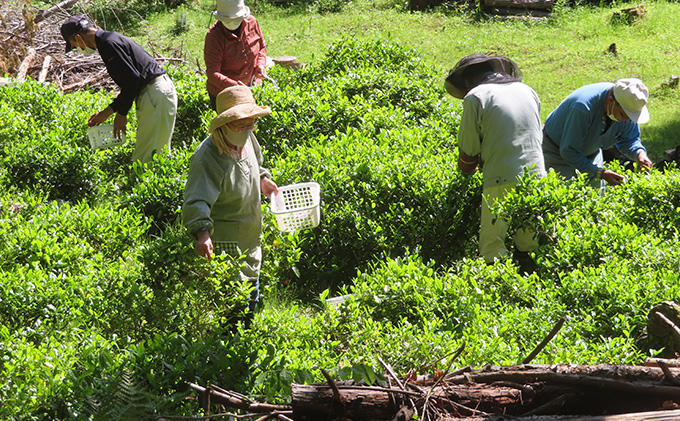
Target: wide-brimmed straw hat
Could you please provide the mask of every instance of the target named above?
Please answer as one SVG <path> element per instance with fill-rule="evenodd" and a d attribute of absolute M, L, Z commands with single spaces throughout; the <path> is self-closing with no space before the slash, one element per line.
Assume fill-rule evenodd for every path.
<path fill-rule="evenodd" d="M 244 0 L 217 0 L 217 10 L 213 11 L 213 15 L 217 20 L 228 19 L 228 20 L 235 19 L 242 19 L 250 15 L 250 11 L 249 7 L 245 6 Z"/>
<path fill-rule="evenodd" d="M 463 99 L 468 90 L 464 76 L 465 70 L 471 66 L 483 63 L 488 63 L 494 72 L 504 74 L 521 81 L 523 74 L 517 65 L 513 61 L 506 57 L 502 56 L 490 56 L 480 53 L 474 53 L 461 59 L 449 73 L 445 81 L 445 88 L 448 93 L 456 98 Z"/>
<path fill-rule="evenodd" d="M 647 123 L 650 119 L 650 115 L 646 106 L 649 96 L 649 92 L 647 88 L 639 79 L 633 78 L 621 79 L 614 84 L 613 93 L 616 100 L 621 106 L 630 119 L 640 124 Z"/>
<path fill-rule="evenodd" d="M 257 106 L 251 91 L 247 86 L 241 85 L 237 85 L 226 88 L 217 95 L 216 100 L 216 110 L 218 114 L 210 123 L 210 134 L 221 126 L 235 120 L 246 118 L 255 118 L 271 114 L 270 107 Z"/>

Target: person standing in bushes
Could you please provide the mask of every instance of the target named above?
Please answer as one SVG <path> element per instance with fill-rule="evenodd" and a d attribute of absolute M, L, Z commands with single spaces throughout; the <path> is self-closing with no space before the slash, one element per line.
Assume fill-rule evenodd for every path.
<path fill-rule="evenodd" d="M 252 132 L 257 118 L 271 113 L 271 108 L 257 106 L 249 88 L 242 85 L 225 88 L 216 98 L 217 115 L 210 123 L 210 134 L 199 146 L 193 154 L 186 183 L 182 211 L 183 224 L 196 240 L 195 249 L 198 255 L 211 259 L 214 252 L 228 254 L 235 257 L 245 255 L 240 274 L 242 280 L 252 283 L 253 287 L 249 309 L 248 326 L 259 299 L 259 276 L 262 258 L 261 241 L 262 230 L 261 193 L 268 197 L 273 193 L 278 193 L 278 187 L 271 179 L 270 172 L 261 166 L 263 158 L 258 141 Z"/>
<path fill-rule="evenodd" d="M 120 93 L 106 108 L 92 115 L 88 121 L 90 127 L 102 124 L 115 112 L 113 134 L 118 140 L 126 131 L 127 115 L 133 103 L 136 103 L 137 125 L 137 141 L 131 159 L 144 163 L 149 162 L 155 153 L 165 153 L 169 150 L 177 112 L 177 96 L 173 82 L 153 57 L 146 52 L 142 47 L 130 39 L 120 34 L 95 28 L 85 16 L 71 16 L 61 26 L 61 33 L 66 43 L 66 52 L 76 49 L 86 56 L 98 51 L 110 76 L 120 88 Z"/>
<path fill-rule="evenodd" d="M 205 38 L 204 49 L 204 59 L 206 67 L 207 85 L 211 108 L 216 111 L 215 97 L 226 87 L 236 85 L 240 83 L 249 86 L 254 82 L 259 85 L 266 74 L 266 44 L 259 25 L 255 17 L 250 14 L 250 9 L 245 5 L 243 0 L 217 0 L 217 9 L 212 14 L 218 20 L 209 30 Z"/>
<path fill-rule="evenodd" d="M 495 217 L 490 210 L 490 206 L 504 198 L 508 191 L 513 189 L 523 174 L 528 171 L 539 177 L 545 176 L 545 171 L 541 145 L 540 101 L 535 91 L 521 81 L 523 76 L 521 71 L 513 61 L 503 56 L 492 56 L 476 53 L 462 58 L 450 72 L 445 81 L 445 89 L 451 96 L 463 100 L 463 111 L 458 134 L 459 159 L 457 165 L 463 175 L 470 176 L 481 168 L 483 175 L 483 193 L 479 248 L 480 253 L 488 265 L 509 255 L 505 243 L 508 223 Z M 513 258 L 523 272 L 532 273 L 536 267 L 529 253 L 536 247 L 537 241 L 533 232 L 521 228 L 514 237 L 515 247 Z"/>
<path fill-rule="evenodd" d="M 593 186 L 601 187 L 605 181 L 608 185 L 617 185 L 623 183 L 624 177 L 603 167 L 603 156 L 602 151 L 614 146 L 626 157 L 638 163 L 639 168 L 651 168 L 652 164 L 640 139 L 641 132 L 639 125 L 648 122 L 650 117 L 646 106 L 649 94 L 646 86 L 638 78 L 620 79 L 616 83 L 605 82 L 590 84 L 577 89 L 564 99 L 555 110 L 550 113 L 545 122 L 543 133 L 543 151 L 546 167 L 551 168 L 568 179 L 574 177 L 577 173 L 584 173 L 591 177 Z"/>

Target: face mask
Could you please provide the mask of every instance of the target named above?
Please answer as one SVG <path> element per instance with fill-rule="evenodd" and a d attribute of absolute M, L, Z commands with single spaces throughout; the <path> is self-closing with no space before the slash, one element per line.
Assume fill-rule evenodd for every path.
<path fill-rule="evenodd" d="M 76 47 L 78 51 L 84 55 L 88 56 L 93 54 L 96 50 L 87 46 L 85 47 L 87 48 L 83 49 L 78 46 L 79 47 Z"/>
<path fill-rule="evenodd" d="M 252 130 L 246 130 L 238 132 L 231 130 L 228 126 L 224 126 L 226 136 L 229 142 L 234 145 L 238 147 L 242 147 L 245 145 L 248 138 Z"/>
<path fill-rule="evenodd" d="M 96 49 L 91 48 L 84 43 L 84 41 L 83 40 L 83 45 L 85 45 L 85 47 L 84 49 L 80 47 L 80 43 L 77 43 L 75 49 L 84 55 L 88 56 L 93 54 L 96 50 Z"/>
<path fill-rule="evenodd" d="M 233 31 L 239 28 L 243 19 L 238 18 L 236 19 L 223 19 L 221 20 L 225 27 L 229 30 Z"/>
<path fill-rule="evenodd" d="M 613 113 L 613 109 L 614 107 L 612 104 L 612 107 L 610 109 L 610 113 L 607 115 L 610 120 L 617 122 L 615 121 L 619 121 Z"/>

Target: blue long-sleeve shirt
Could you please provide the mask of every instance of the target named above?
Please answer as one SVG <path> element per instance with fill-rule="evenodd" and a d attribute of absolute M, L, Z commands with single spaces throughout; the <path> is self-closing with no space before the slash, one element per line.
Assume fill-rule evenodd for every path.
<path fill-rule="evenodd" d="M 637 156 L 640 151 L 646 151 L 640 140 L 640 129 L 637 123 L 629 120 L 620 122 L 610 120 L 605 113 L 605 101 L 609 90 L 613 87 L 613 83 L 602 82 L 584 86 L 573 91 L 547 118 L 545 122 L 544 133 L 548 136 L 544 141 L 544 150 L 558 151 L 563 160 L 572 167 L 580 171 L 594 176 L 597 171 L 597 166 L 592 163 L 592 158 L 602 149 L 607 149 L 615 145 L 622 154 L 633 161 L 637 161 Z"/>
<path fill-rule="evenodd" d="M 146 52 L 142 47 L 130 39 L 115 32 L 97 30 L 95 34 L 97 49 L 104 63 L 108 73 L 120 89 L 120 93 L 109 106 L 117 113 L 126 115 L 140 92 L 151 80 L 165 73 L 153 57 Z"/>

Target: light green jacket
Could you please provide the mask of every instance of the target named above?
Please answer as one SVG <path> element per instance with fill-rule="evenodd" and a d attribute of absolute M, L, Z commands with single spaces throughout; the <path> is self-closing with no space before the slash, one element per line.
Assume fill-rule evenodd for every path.
<path fill-rule="evenodd" d="M 186 183 L 184 202 L 182 209 L 183 224 L 194 238 L 200 229 L 205 228 L 209 230 L 213 242 L 237 242 L 240 250 L 253 249 L 260 245 L 262 226 L 260 181 L 263 176 L 270 176 L 269 170 L 262 168 L 262 154 L 257 140 L 252 133 L 246 143 L 247 157 L 238 161 L 227 154 L 220 155 L 210 135 L 204 140 L 193 154 Z"/>

